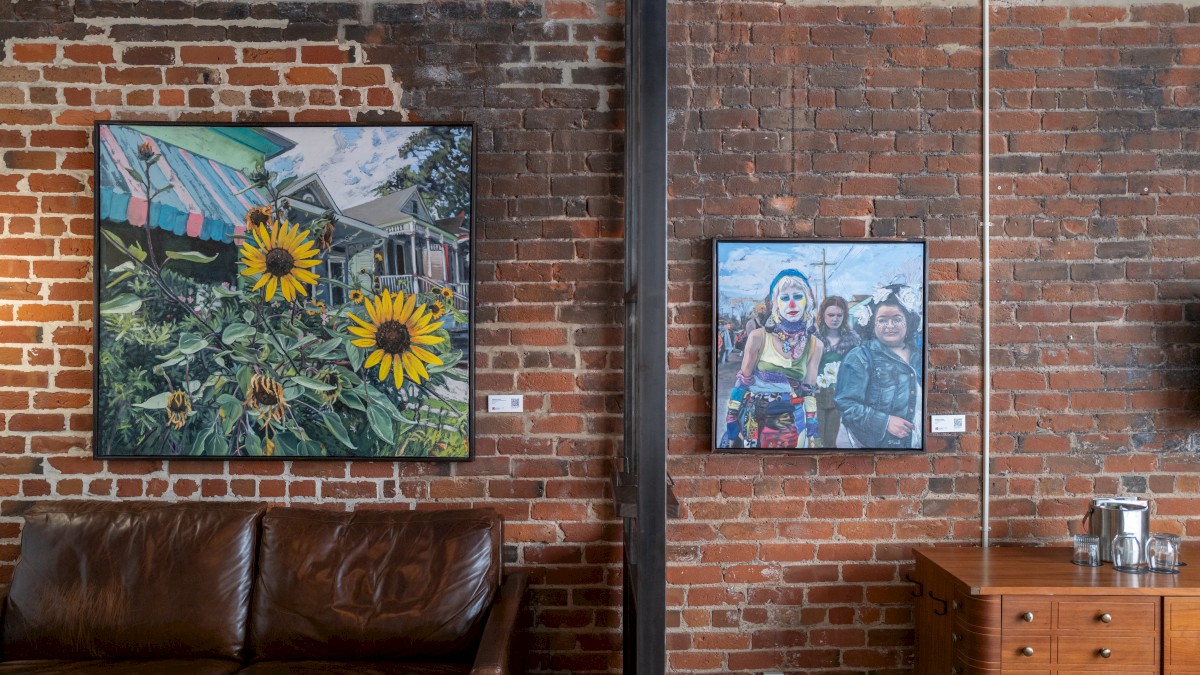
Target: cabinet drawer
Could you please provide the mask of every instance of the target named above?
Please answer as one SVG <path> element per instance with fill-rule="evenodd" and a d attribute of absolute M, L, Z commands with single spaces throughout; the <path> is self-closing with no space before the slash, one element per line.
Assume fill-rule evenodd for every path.
<path fill-rule="evenodd" d="M 1134 631 L 1144 633 L 1157 630 L 1156 619 L 1158 600 L 1154 598 L 1147 598 L 1142 600 L 1107 596 L 1057 601 L 1057 629 L 1067 631 L 1079 630 L 1113 632 L 1129 632 Z"/>
<path fill-rule="evenodd" d="M 1157 662 L 1158 640 L 1148 630 L 1145 636 L 1060 636 L 1056 638 L 1058 663 L 1075 665 L 1084 664 L 1100 667 L 1131 666 L 1154 666 Z M 1100 652 L 1105 649 L 1110 650 L 1110 656 L 1106 658 Z"/>
<path fill-rule="evenodd" d="M 1005 669 L 1034 667 L 1051 664 L 1051 638 L 1047 635 L 1013 635 L 1005 633 L 1002 638 L 1002 652 L 1001 663 Z M 1028 654 L 1024 653 L 1027 648 L 1033 651 Z"/>
<path fill-rule="evenodd" d="M 1182 598 L 1165 598 L 1165 629 L 1169 631 L 1200 631 L 1200 599 Z"/>
<path fill-rule="evenodd" d="M 1165 635 L 1164 656 L 1165 666 L 1177 668 L 1187 668 L 1194 672 L 1200 672 L 1200 633 Z"/>
<path fill-rule="evenodd" d="M 1015 630 L 1031 630 L 1045 633 L 1051 629 L 1052 607 L 1051 597 L 1047 596 L 1016 596 L 1004 595 L 1002 602 L 1002 609 L 1001 626 L 1004 632 Z"/>

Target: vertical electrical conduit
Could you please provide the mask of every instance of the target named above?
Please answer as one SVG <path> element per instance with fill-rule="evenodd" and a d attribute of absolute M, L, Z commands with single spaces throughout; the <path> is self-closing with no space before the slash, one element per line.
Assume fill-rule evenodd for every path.
<path fill-rule="evenodd" d="M 989 546 L 990 460 L 991 365 L 990 360 L 991 334 L 990 303 L 990 141 L 990 11 L 989 0 L 981 0 L 982 4 L 982 231 L 982 330 L 982 376 L 981 463 L 982 487 L 981 510 L 981 545 L 985 548 Z"/>

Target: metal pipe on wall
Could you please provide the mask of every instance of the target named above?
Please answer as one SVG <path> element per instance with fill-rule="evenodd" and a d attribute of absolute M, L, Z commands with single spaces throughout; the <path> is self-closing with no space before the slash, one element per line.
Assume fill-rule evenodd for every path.
<path fill-rule="evenodd" d="M 990 428 L 991 364 L 990 359 L 991 337 L 990 290 L 990 122 L 990 0 L 981 0 L 982 4 L 982 230 L 982 330 L 982 365 L 981 466 L 981 547 L 989 547 L 990 485 Z"/>

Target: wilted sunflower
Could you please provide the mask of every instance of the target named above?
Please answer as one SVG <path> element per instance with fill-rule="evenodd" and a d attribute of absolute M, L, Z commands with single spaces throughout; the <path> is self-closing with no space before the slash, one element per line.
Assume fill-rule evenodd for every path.
<path fill-rule="evenodd" d="M 258 421 L 265 427 L 270 420 L 283 421 L 287 406 L 284 396 L 282 384 L 265 375 L 255 374 L 252 378 L 245 402 L 246 407 L 252 410 L 258 410 Z"/>
<path fill-rule="evenodd" d="M 322 397 L 327 403 L 332 403 L 339 400 L 342 386 L 342 381 L 340 376 L 335 370 L 324 370 L 317 374 L 316 379 L 334 388 L 320 393 Z"/>
<path fill-rule="evenodd" d="M 256 207 L 252 208 L 246 213 L 245 220 L 247 230 L 253 232 L 262 226 L 270 225 L 272 208 L 269 204 L 264 206 Z"/>
<path fill-rule="evenodd" d="M 370 319 L 370 324 L 352 313 L 348 315 L 360 326 L 350 326 L 349 331 L 359 338 L 351 342 L 356 346 L 373 350 L 363 365 L 368 368 L 379 365 L 379 380 L 384 381 L 390 371 L 394 371 L 395 388 L 401 388 L 405 374 L 416 384 L 429 377 L 424 364 L 442 365 L 441 359 L 423 347 L 442 343 L 444 338 L 432 334 L 443 325 L 433 321 L 424 304 L 416 307 L 416 295 L 409 295 L 399 292 L 394 296 L 388 291 L 384 291 L 383 296 L 365 300 L 364 304 Z"/>
<path fill-rule="evenodd" d="M 359 289 L 352 289 L 349 294 L 350 300 L 357 304 L 362 304 L 365 298 L 364 294 Z"/>
<path fill-rule="evenodd" d="M 190 399 L 184 391 L 180 390 L 175 390 L 169 396 L 166 408 L 168 419 L 168 424 L 172 426 L 177 430 L 183 427 L 192 410 Z"/>
<path fill-rule="evenodd" d="M 294 300 L 297 292 L 301 295 L 307 295 L 304 285 L 316 283 L 319 276 L 308 269 L 321 264 L 320 260 L 312 259 L 318 255 L 307 232 L 301 233 L 298 225 L 275 221 L 269 231 L 264 224 L 252 231 L 256 246 L 247 241 L 243 242 L 242 249 L 243 276 L 262 275 L 251 290 L 257 290 L 265 285 L 265 300 L 269 301 L 274 297 L 277 287 L 288 302 Z"/>

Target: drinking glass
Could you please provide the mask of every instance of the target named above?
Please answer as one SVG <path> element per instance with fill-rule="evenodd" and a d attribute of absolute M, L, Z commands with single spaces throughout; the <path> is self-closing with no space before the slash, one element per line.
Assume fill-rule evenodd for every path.
<path fill-rule="evenodd" d="M 1086 566 L 1098 566 L 1102 565 L 1100 554 L 1099 536 L 1087 534 L 1077 534 L 1074 538 L 1074 545 L 1072 562 L 1077 565 Z"/>
<path fill-rule="evenodd" d="M 1150 571 L 1161 574 L 1178 574 L 1177 568 L 1179 555 L 1179 536 L 1167 533 L 1153 533 L 1146 543 L 1145 550 L 1146 558 Z"/>
<path fill-rule="evenodd" d="M 1114 569 L 1121 572 L 1137 574 L 1141 574 L 1146 572 L 1142 559 L 1143 547 L 1137 535 L 1132 533 L 1120 533 L 1114 537 L 1111 550 Z"/>

